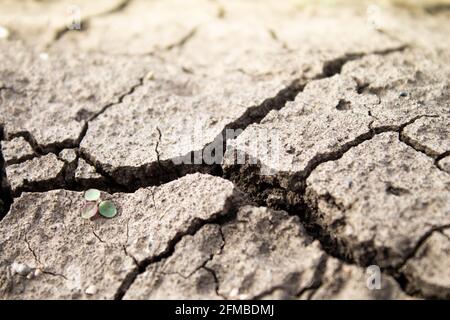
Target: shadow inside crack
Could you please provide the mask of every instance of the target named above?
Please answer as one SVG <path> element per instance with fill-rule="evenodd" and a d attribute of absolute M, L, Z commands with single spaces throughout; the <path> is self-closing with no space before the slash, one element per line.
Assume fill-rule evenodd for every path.
<path fill-rule="evenodd" d="M 7 213 L 8 213 L 10 208 L 13 201 L 9 185 L 7 181 L 5 167 L 6 169 L 6 164 L 3 155 L 1 145 L 1 141 L 3 141 L 4 136 L 2 127 L 0 127 L 0 222 Z"/>

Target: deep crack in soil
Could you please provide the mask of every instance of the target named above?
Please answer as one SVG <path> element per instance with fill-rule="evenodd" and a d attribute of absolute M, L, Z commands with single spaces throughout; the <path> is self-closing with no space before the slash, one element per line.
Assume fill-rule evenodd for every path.
<path fill-rule="evenodd" d="M 232 205 L 224 215 L 217 214 L 208 219 L 204 220 L 197 219 L 197 220 L 193 222 L 186 232 L 178 233 L 169 243 L 166 250 L 160 254 L 146 259 L 139 263 L 132 257 L 137 264 L 136 269 L 127 275 L 119 287 L 114 298 L 116 300 L 122 300 L 128 290 L 136 280 L 139 275 L 145 272 L 150 265 L 157 263 L 169 257 L 174 253 L 176 245 L 186 236 L 195 234 L 203 227 L 208 224 L 215 224 L 220 226 L 235 219 L 239 204 L 236 205 L 238 206 Z M 218 285 L 217 278 L 215 278 L 217 283 Z M 203 266 L 201 267 L 205 268 L 207 267 Z"/>

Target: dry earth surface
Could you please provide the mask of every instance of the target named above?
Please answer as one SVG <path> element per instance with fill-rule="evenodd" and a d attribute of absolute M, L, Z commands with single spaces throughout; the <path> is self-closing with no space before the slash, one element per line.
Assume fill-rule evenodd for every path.
<path fill-rule="evenodd" d="M 450 6 L 429 4 L 424 7 L 358 4 L 320 5 L 303 1 L 197 0 L 31 1 L 0 0 L 0 127 L 1 131 L 0 264 L 0 299 L 450 299 Z M 117 217 L 82 220 L 83 191 L 95 187 L 118 206 Z M 381 269 L 381 287 L 368 286 L 368 267 L 375 265 Z M 67 28 L 77 17 L 70 3 L 79 9 L 81 30 Z"/>

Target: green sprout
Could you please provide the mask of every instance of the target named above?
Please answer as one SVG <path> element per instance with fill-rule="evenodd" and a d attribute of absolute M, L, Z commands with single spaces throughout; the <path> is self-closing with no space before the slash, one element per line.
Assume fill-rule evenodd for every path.
<path fill-rule="evenodd" d="M 112 218 L 117 215 L 117 209 L 115 205 L 112 201 L 102 201 L 100 197 L 101 197 L 101 192 L 96 189 L 90 189 L 84 192 L 84 199 L 87 201 L 83 207 L 81 214 L 81 218 L 89 220 L 95 218 L 99 214 L 106 218 Z"/>

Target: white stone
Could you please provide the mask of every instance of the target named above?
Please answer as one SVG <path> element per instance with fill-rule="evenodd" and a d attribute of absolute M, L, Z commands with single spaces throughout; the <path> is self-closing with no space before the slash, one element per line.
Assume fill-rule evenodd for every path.
<path fill-rule="evenodd" d="M 20 274 L 18 275 L 26 276 L 30 273 L 31 269 L 30 267 L 25 264 L 16 262 L 13 262 L 11 266 L 12 273 L 15 274 Z"/>
<path fill-rule="evenodd" d="M 90 285 L 85 291 L 86 294 L 89 295 L 95 295 L 97 293 L 97 289 L 95 285 Z"/>
<path fill-rule="evenodd" d="M 4 27 L 0 26 L 0 39 L 7 39 L 10 35 L 10 33 L 8 29 Z"/>

